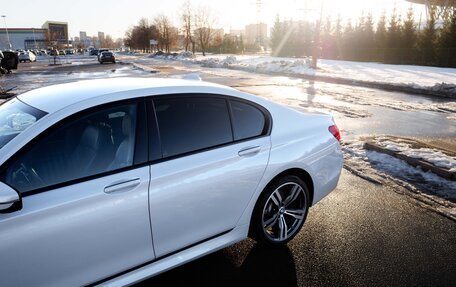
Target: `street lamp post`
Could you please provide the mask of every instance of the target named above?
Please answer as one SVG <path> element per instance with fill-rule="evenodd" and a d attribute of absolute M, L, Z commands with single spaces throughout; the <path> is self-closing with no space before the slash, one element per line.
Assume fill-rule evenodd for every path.
<path fill-rule="evenodd" d="M 312 68 L 316 69 L 317 68 L 317 64 L 319 53 L 320 32 L 321 28 L 321 24 L 323 13 L 324 0 L 321 0 L 321 4 L 320 13 L 319 19 L 317 21 L 315 34 L 314 41 L 312 57 Z"/>
<path fill-rule="evenodd" d="M 35 28 L 32 28 L 34 41 L 34 48 L 36 51 L 37 47 L 37 46 L 35 34 Z"/>
<path fill-rule="evenodd" d="M 9 49 L 12 49 L 12 46 L 10 40 L 8 31 L 6 21 L 6 15 L 5 15 L 0 16 L 4 19 L 5 28 L 7 36 L 8 43 L 9 45 Z"/>

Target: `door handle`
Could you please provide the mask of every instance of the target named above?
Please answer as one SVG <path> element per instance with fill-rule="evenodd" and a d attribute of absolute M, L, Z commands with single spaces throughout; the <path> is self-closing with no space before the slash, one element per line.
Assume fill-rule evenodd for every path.
<path fill-rule="evenodd" d="M 141 182 L 139 178 L 136 178 L 132 179 L 122 180 L 109 185 L 104 188 L 104 192 L 108 194 L 120 192 L 124 192 L 133 189 L 141 183 L 139 182 Z"/>
<path fill-rule="evenodd" d="M 261 147 L 259 146 L 251 146 L 253 147 L 249 147 L 241 149 L 238 153 L 238 155 L 242 157 L 245 156 L 251 156 L 257 154 L 259 151 L 260 153 Z"/>

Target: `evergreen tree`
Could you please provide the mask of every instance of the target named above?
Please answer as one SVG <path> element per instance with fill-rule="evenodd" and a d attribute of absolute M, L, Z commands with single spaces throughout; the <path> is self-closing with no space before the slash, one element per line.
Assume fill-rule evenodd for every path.
<path fill-rule="evenodd" d="M 337 58 L 341 58 L 342 57 L 341 53 L 342 37 L 342 32 L 343 27 L 342 26 L 342 22 L 340 14 L 338 14 L 334 30 L 334 35 L 336 48 L 336 52 Z"/>
<path fill-rule="evenodd" d="M 323 34 L 321 38 L 322 50 L 322 58 L 330 59 L 334 59 L 337 57 L 336 42 L 332 32 L 333 32 L 332 22 L 330 16 L 328 16 L 323 27 Z"/>
<path fill-rule="evenodd" d="M 364 60 L 365 45 L 364 40 L 364 29 L 365 19 L 364 14 L 362 14 L 357 23 L 354 29 L 354 38 L 356 45 L 353 45 L 352 50 L 353 48 L 353 60 L 362 61 Z"/>
<path fill-rule="evenodd" d="M 416 49 L 417 43 L 417 33 L 415 25 L 414 12 L 411 6 L 408 11 L 406 20 L 403 23 L 403 28 L 401 37 L 400 46 L 401 52 L 404 59 L 404 63 L 409 64 L 415 62 Z"/>
<path fill-rule="evenodd" d="M 367 48 L 372 49 L 374 45 L 374 25 L 373 18 L 371 13 L 368 13 L 368 14 L 364 23 L 364 39 L 366 43 Z"/>
<path fill-rule="evenodd" d="M 277 15 L 273 26 L 271 32 L 271 44 L 272 54 L 275 56 L 279 56 L 283 39 L 284 35 L 284 27 L 283 23 L 281 23 L 279 15 Z"/>
<path fill-rule="evenodd" d="M 429 13 L 430 15 L 425 28 L 423 30 L 420 35 L 419 44 L 419 51 L 421 60 L 419 64 L 428 65 L 436 65 L 436 49 L 437 31 L 435 26 L 436 22 L 434 17 L 434 13 Z"/>
<path fill-rule="evenodd" d="M 347 60 L 354 60 L 354 49 L 357 44 L 355 40 L 355 30 L 352 25 L 351 20 L 350 18 L 348 21 L 347 19 L 347 24 L 345 25 L 341 42 L 341 51 L 342 59 Z"/>
<path fill-rule="evenodd" d="M 400 59 L 399 48 L 400 48 L 401 30 L 400 16 L 396 13 L 398 12 L 395 6 L 390 17 L 388 28 L 386 36 L 386 45 L 385 62 L 392 63 L 398 63 Z"/>
<path fill-rule="evenodd" d="M 439 50 L 438 51 L 439 65 L 449 67 L 456 67 L 456 13 L 451 17 L 447 17 L 445 20 L 444 25 L 439 38 L 438 42 L 438 46 Z"/>
<path fill-rule="evenodd" d="M 314 35 L 315 25 L 314 25 L 309 22 L 305 21 L 302 26 L 302 28 L 301 33 L 297 36 L 300 38 L 304 39 L 304 53 L 303 55 L 307 56 L 311 56 L 312 54 L 313 47 Z"/>
<path fill-rule="evenodd" d="M 386 14 L 384 10 L 377 24 L 376 31 L 374 37 L 374 42 L 377 53 L 376 52 L 377 55 L 375 60 L 382 62 L 385 60 L 386 37 L 387 32 L 386 25 Z"/>

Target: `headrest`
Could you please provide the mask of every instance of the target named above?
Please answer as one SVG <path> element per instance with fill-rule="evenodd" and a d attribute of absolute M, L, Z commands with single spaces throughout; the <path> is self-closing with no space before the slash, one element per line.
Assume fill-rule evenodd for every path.
<path fill-rule="evenodd" d="M 90 125 L 88 126 L 87 126 L 82 134 L 80 141 L 81 145 L 96 149 L 99 139 L 100 135 L 100 131 L 97 127 Z"/>
<path fill-rule="evenodd" d="M 132 124 L 131 118 L 130 116 L 126 114 L 123 118 L 122 123 L 122 131 L 124 136 L 129 136 L 131 134 Z"/>

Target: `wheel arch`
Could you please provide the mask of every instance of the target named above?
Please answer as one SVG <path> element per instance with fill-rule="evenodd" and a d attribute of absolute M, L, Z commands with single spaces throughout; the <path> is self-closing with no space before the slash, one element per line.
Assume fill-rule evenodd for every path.
<path fill-rule="evenodd" d="M 314 195 L 314 184 L 312 178 L 309 173 L 305 170 L 301 168 L 291 168 L 281 172 L 271 179 L 267 185 L 265 187 L 262 192 L 268 188 L 271 184 L 280 178 L 291 175 L 296 176 L 303 180 L 309 190 L 310 200 L 310 204 L 311 206 L 313 201 Z"/>
<path fill-rule="evenodd" d="M 253 213 L 254 213 L 259 200 L 261 196 L 268 188 L 271 185 L 276 181 L 283 177 L 292 175 L 297 177 L 304 181 L 304 182 L 309 190 L 310 202 L 310 206 L 312 206 L 314 195 L 314 184 L 312 178 L 309 173 L 305 170 L 301 168 L 290 168 L 281 172 L 276 175 L 271 179 L 269 181 L 264 187 L 257 197 L 255 202 L 251 211 L 250 219 L 250 223 L 253 218 Z"/>

